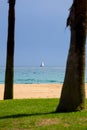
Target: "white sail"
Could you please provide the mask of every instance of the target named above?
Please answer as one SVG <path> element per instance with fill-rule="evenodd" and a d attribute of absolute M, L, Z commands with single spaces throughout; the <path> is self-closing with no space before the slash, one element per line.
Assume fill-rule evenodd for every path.
<path fill-rule="evenodd" d="M 44 67 L 45 66 L 43 61 L 40 66 L 40 67 Z"/>

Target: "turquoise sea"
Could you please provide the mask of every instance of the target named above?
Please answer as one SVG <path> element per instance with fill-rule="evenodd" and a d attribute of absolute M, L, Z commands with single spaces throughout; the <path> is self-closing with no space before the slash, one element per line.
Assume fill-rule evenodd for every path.
<path fill-rule="evenodd" d="M 31 84 L 38 83 L 38 84 L 42 83 L 46 84 L 47 83 L 53 84 L 58 83 L 63 83 L 65 74 L 65 67 L 15 67 L 14 70 L 14 83 L 17 84 Z M 3 84 L 4 82 L 5 73 L 5 69 L 4 67 L 0 67 L 0 84 Z M 87 84 L 87 68 L 86 71 L 85 81 Z"/>

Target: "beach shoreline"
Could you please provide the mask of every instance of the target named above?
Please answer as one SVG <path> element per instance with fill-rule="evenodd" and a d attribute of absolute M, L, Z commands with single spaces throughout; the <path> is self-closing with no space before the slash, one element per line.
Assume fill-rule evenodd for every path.
<path fill-rule="evenodd" d="M 13 90 L 14 99 L 23 99 L 38 98 L 60 98 L 62 88 L 62 84 L 14 84 L 14 92 Z M 0 100 L 3 100 L 4 88 L 4 84 L 0 84 Z M 86 97 L 87 99 L 87 84 L 85 84 L 85 89 Z"/>

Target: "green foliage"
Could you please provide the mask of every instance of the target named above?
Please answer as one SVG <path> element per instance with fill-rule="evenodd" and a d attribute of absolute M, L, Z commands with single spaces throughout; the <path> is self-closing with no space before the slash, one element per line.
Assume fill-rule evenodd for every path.
<path fill-rule="evenodd" d="M 86 130 L 87 128 L 87 110 L 86 110 L 79 112 L 61 113 L 55 113 L 56 106 L 58 105 L 58 99 L 24 99 L 22 100 L 10 100 L 0 101 L 0 130 L 75 130 Z M 86 101 L 86 108 L 87 106 L 87 99 Z"/>

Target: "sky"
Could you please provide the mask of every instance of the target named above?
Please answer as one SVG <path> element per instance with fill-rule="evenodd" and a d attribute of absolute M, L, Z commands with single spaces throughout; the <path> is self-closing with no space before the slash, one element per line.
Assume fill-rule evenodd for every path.
<path fill-rule="evenodd" d="M 16 0 L 15 13 L 16 17 L 15 24 L 15 57 L 14 62 L 15 66 L 40 66 L 41 62 L 44 61 L 46 67 L 47 66 L 65 66 L 66 64 L 67 58 L 70 42 L 70 27 L 66 28 L 66 21 L 69 13 L 69 9 L 72 3 L 72 0 L 24 0 Z M 8 5 L 7 0 L 1 0 L 0 3 L 0 58 L 0 66 L 5 66 L 6 62 L 6 53 L 7 39 L 8 19 Z"/>

